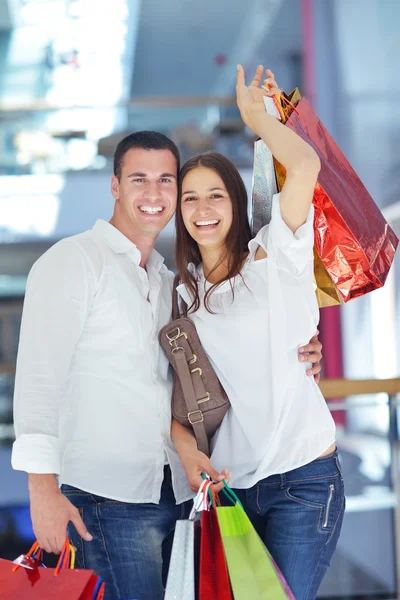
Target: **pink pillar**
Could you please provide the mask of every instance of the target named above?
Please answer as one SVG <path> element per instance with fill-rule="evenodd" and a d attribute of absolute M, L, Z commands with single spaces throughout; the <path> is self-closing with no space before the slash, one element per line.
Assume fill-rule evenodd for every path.
<path fill-rule="evenodd" d="M 320 339 L 323 344 L 324 364 L 323 374 L 325 378 L 343 378 L 343 363 L 341 333 L 341 315 L 339 306 L 333 306 L 335 307 L 325 308 L 320 311 Z M 315 108 L 316 100 L 315 67 L 315 56 L 313 18 L 313 4 L 314 0 L 301 0 L 302 43 L 303 53 L 304 94 Z M 345 415 L 344 411 L 339 412 L 335 411 L 333 414 L 335 421 L 338 425 L 345 425 Z"/>
<path fill-rule="evenodd" d="M 314 53 L 313 19 L 313 0 L 301 0 L 301 11 L 302 33 L 303 68 L 304 88 L 304 94 L 312 105 L 314 106 L 315 100 L 315 76 Z"/>

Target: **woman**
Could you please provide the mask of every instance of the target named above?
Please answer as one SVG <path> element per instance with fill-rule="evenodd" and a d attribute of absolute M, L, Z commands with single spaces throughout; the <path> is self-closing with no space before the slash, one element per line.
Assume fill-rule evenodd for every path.
<path fill-rule="evenodd" d="M 189 160 L 182 168 L 180 197 L 176 217 L 177 231 L 176 260 L 182 283 L 177 290 L 187 304 L 203 345 L 231 401 L 231 406 L 212 442 L 211 462 L 197 450 L 192 432 L 173 420 L 172 437 L 192 488 L 198 490 L 203 470 L 228 478 L 243 500 L 250 517 L 262 519 L 262 538 L 287 580 L 297 600 L 314 600 L 337 543 L 344 513 L 344 489 L 336 450 L 334 422 L 314 378 L 307 376 L 304 367 L 297 359 L 298 348 L 315 334 L 319 314 L 313 283 L 313 218 L 312 197 L 320 166 L 319 158 L 313 149 L 291 130 L 266 113 L 262 97 L 279 92 L 270 70 L 264 84 L 271 90 L 260 89 L 263 69 L 260 65 L 251 85 L 246 88 L 243 67 L 237 66 L 237 102 L 244 123 L 267 144 L 275 157 L 286 168 L 286 181 L 281 193 L 274 196 L 271 222 L 252 241 L 247 217 L 247 199 L 244 185 L 237 170 L 227 159 L 215 153 L 204 154 Z"/>

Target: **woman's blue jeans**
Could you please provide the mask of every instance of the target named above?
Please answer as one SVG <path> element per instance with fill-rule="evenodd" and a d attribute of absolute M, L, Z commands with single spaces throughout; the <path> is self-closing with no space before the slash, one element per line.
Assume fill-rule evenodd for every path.
<path fill-rule="evenodd" d="M 248 490 L 235 490 L 262 539 L 285 577 L 297 600 L 314 600 L 336 547 L 342 524 L 345 507 L 344 487 L 337 451 L 333 455 L 315 460 L 309 464 L 280 475 L 274 475 L 262 480 Z"/>

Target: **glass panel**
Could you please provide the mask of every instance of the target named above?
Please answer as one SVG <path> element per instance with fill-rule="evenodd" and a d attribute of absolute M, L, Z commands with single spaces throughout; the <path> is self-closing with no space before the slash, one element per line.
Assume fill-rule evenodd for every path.
<path fill-rule="evenodd" d="M 347 504 L 342 533 L 332 562 L 321 588 L 318 598 L 347 598 L 355 596 L 365 598 L 374 597 L 378 594 L 394 594 L 396 586 L 394 556 L 394 534 L 393 523 L 396 498 L 391 486 L 391 451 L 389 439 L 389 413 L 387 396 L 378 395 L 352 397 L 348 399 L 351 408 L 345 411 L 333 411 L 334 415 L 340 415 L 337 442 L 346 491 Z M 378 597 L 390 598 L 386 595 Z"/>
<path fill-rule="evenodd" d="M 138 101 L 128 106 L 122 105 L 110 106 L 102 93 L 100 106 L 96 108 L 74 107 L 65 109 L 56 102 L 54 110 L 0 111 L 2 126 L 0 137 L 0 174 L 58 173 L 70 170 L 94 169 L 110 169 L 113 155 L 117 144 L 128 132 L 143 129 L 161 131 L 168 134 L 178 145 L 184 160 L 198 152 L 213 150 L 223 153 L 239 167 L 253 167 L 253 146 L 254 136 L 242 124 L 232 98 L 221 98 L 219 103 L 207 102 L 207 98 L 199 99 L 197 104 L 191 104 L 190 99 L 176 104 L 147 104 Z M 28 77 L 33 79 L 29 84 L 34 84 L 34 70 L 16 74 L 9 75 L 9 88 L 18 95 L 19 87 L 26 89 Z"/>
<path fill-rule="evenodd" d="M 27 552 L 31 545 L 34 539 L 34 535 L 31 522 L 29 506 L 27 505 L 9 507 L 3 506 L 0 507 L 0 553 L 1 557 L 9 560 L 13 560 L 18 556 Z"/>
<path fill-rule="evenodd" d="M 14 439 L 13 416 L 13 408 L 14 378 L 13 374 L 0 373 L 0 447 L 6 448 L 10 448 Z M 0 495 L 0 506 L 1 504 L 1 493 Z"/>

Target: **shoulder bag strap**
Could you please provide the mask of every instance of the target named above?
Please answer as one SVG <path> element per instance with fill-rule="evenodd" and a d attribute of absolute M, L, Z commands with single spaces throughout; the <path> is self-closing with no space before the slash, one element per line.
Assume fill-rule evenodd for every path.
<path fill-rule="evenodd" d="M 185 351 L 182 347 L 178 347 L 173 351 L 177 372 L 181 385 L 188 413 L 188 419 L 193 428 L 199 450 L 209 456 L 209 445 L 208 438 L 204 424 L 203 412 L 199 408 L 196 398 L 189 366 L 186 358 Z"/>
<path fill-rule="evenodd" d="M 178 295 L 177 288 L 180 283 L 180 278 L 179 274 L 176 274 L 173 282 L 172 301 L 172 319 L 173 321 L 179 318 L 180 317 L 180 313 L 178 301 Z"/>
<path fill-rule="evenodd" d="M 172 301 L 172 320 L 178 319 L 181 315 L 179 307 L 179 300 L 178 302 L 179 295 L 177 291 L 177 287 L 179 286 L 181 282 L 179 274 L 176 274 L 174 280 L 173 284 Z M 184 305 L 183 316 L 187 317 L 187 304 L 181 297 L 181 301 Z"/>

